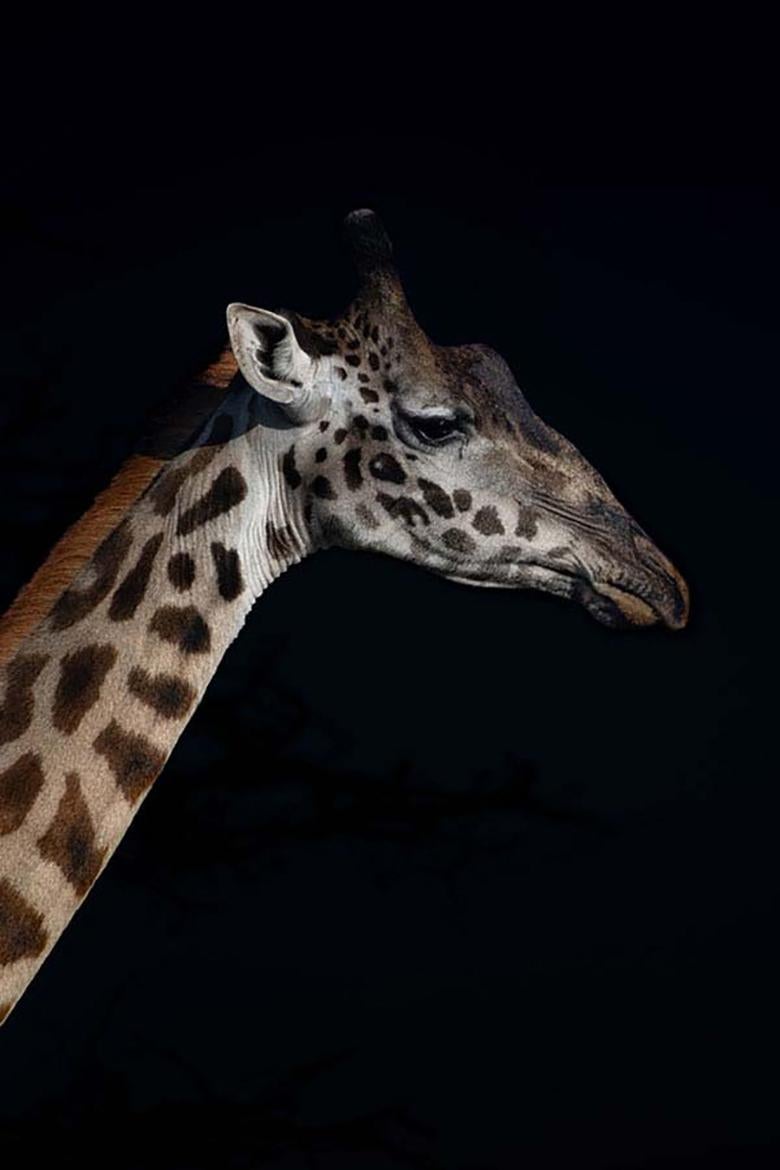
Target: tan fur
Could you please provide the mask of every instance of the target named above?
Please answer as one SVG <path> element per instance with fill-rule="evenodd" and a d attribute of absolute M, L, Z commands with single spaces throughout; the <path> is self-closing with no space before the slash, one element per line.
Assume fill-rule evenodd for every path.
<path fill-rule="evenodd" d="M 165 460 L 144 455 L 133 455 L 125 463 L 105 490 L 99 494 L 90 509 L 69 528 L 31 579 L 20 591 L 7 611 L 0 619 L 0 667 L 8 661 L 24 638 L 49 612 L 53 604 L 77 574 L 92 557 L 103 539 L 113 531 L 131 507 L 151 483 L 165 464 Z M 229 344 L 214 362 L 198 375 L 197 382 L 221 390 L 225 390 L 239 369 Z"/>
<path fill-rule="evenodd" d="M 163 460 L 135 454 L 129 458 L 105 490 L 99 494 L 90 509 L 69 528 L 31 579 L 21 590 L 0 621 L 0 666 L 8 661 L 24 638 L 49 612 L 54 603 L 75 576 L 93 556 L 98 546 L 118 525 L 129 509 L 146 489 L 165 464 Z"/>
<path fill-rule="evenodd" d="M 199 381 L 224 390 L 238 371 L 238 365 L 232 350 L 228 344 L 222 352 L 216 361 L 211 364 L 199 377 Z"/>

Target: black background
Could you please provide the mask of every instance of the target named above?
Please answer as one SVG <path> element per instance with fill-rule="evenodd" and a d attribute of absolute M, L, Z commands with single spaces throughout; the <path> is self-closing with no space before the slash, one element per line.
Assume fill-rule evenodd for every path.
<path fill-rule="evenodd" d="M 5 605 L 131 450 L 147 411 L 219 343 L 229 300 L 332 316 L 353 295 L 352 275 L 338 248 L 338 222 L 352 207 L 372 206 L 385 218 L 413 309 L 436 342 L 486 341 L 506 355 L 535 410 L 574 441 L 691 583 L 693 620 L 683 633 L 606 631 L 575 607 L 541 595 L 470 590 L 384 558 L 330 550 L 294 568 L 259 602 L 110 866 L 1 1034 L 0 1131 L 8 1166 L 39 1154 L 66 1165 L 354 1170 L 774 1165 L 777 1157 L 777 801 L 774 712 L 777 224 L 767 178 L 769 98 L 755 47 L 669 29 L 651 46 L 643 29 L 614 29 L 602 65 L 568 25 L 549 40 L 543 65 L 531 39 L 498 53 L 502 30 L 464 27 L 459 43 L 420 51 L 415 28 L 380 56 L 390 17 L 378 11 L 323 44 L 304 20 L 283 39 L 257 40 L 227 11 L 196 47 L 147 29 L 136 47 L 119 26 L 74 55 L 36 42 L 11 91 L 3 168 L 2 393 L 0 604 Z"/>

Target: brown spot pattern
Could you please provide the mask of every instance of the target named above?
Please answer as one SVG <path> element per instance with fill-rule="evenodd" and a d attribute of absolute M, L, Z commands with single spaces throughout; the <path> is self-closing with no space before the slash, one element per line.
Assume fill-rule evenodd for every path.
<path fill-rule="evenodd" d="M 470 535 L 456 528 L 449 528 L 443 532 L 442 537 L 443 542 L 451 549 L 466 554 L 472 554 L 476 549 L 476 543 Z"/>
<path fill-rule="evenodd" d="M 152 674 L 140 667 L 133 667 L 128 676 L 128 688 L 131 693 L 163 718 L 170 719 L 182 718 L 192 707 L 196 698 L 196 692 L 185 680 L 175 675 L 163 673 Z"/>
<path fill-rule="evenodd" d="M 245 479 L 237 468 L 229 466 L 221 471 L 206 494 L 182 514 L 178 521 L 177 530 L 178 535 L 187 535 L 199 527 L 230 511 L 244 499 L 248 490 Z"/>
<path fill-rule="evenodd" d="M 380 491 L 376 497 L 377 501 L 393 519 L 400 517 L 408 525 L 413 528 L 417 518 L 421 519 L 424 525 L 428 525 L 430 521 L 427 512 L 413 498 L 404 496 L 394 497 Z"/>
<path fill-rule="evenodd" d="M 295 553 L 295 542 L 291 531 L 288 525 L 279 526 L 268 520 L 266 526 L 266 541 L 269 554 L 278 560 Z"/>
<path fill-rule="evenodd" d="M 505 528 L 494 505 L 489 505 L 481 508 L 475 513 L 472 522 L 473 527 L 483 535 L 500 535 L 505 533 Z"/>
<path fill-rule="evenodd" d="M 327 477 L 318 474 L 312 482 L 312 491 L 317 498 L 332 500 L 337 498 L 337 494 L 333 489 Z"/>
<path fill-rule="evenodd" d="M 470 509 L 472 502 L 471 494 L 466 489 L 455 489 L 453 492 L 453 499 L 459 512 L 465 512 Z"/>
<path fill-rule="evenodd" d="M 111 621 L 126 621 L 133 617 L 146 592 L 156 556 L 163 541 L 163 533 L 158 533 L 147 540 L 143 546 L 137 562 L 125 577 L 112 596 L 108 614 Z"/>
<path fill-rule="evenodd" d="M 111 644 L 98 645 L 93 644 L 78 649 L 64 656 L 60 664 L 60 673 L 55 692 L 53 706 L 53 721 L 56 728 L 66 734 L 72 734 L 78 727 L 84 717 L 99 699 L 102 685 L 107 674 L 116 661 L 117 653 Z"/>
<path fill-rule="evenodd" d="M 194 558 L 188 553 L 182 552 L 172 556 L 168 562 L 167 571 L 168 577 L 171 583 L 178 592 L 184 592 L 190 589 L 194 581 L 196 573 Z"/>
<path fill-rule="evenodd" d="M 43 915 L 31 907 L 6 878 L 0 878 L 0 965 L 6 965 L 24 958 L 35 957 L 43 951 L 47 942 L 47 935 L 43 928 Z"/>
<path fill-rule="evenodd" d="M 81 897 L 85 894 L 98 875 L 107 852 L 106 848 L 97 849 L 95 845 L 95 832 L 90 813 L 82 792 L 79 776 L 73 772 L 66 775 L 66 789 L 59 803 L 57 811 L 47 831 L 38 841 L 38 848 L 41 856 L 57 865 L 66 879 Z"/>
<path fill-rule="evenodd" d="M 524 505 L 518 504 L 518 519 L 514 535 L 531 539 L 536 535 L 538 527 L 537 520 L 532 510 Z"/>
<path fill-rule="evenodd" d="M 419 476 L 418 483 L 423 493 L 425 501 L 437 515 L 450 519 L 454 514 L 454 508 L 449 496 L 441 487 L 434 482 Z"/>
<path fill-rule="evenodd" d="M 296 467 L 295 460 L 295 446 L 293 444 L 284 455 L 282 462 L 282 468 L 285 480 L 292 489 L 296 489 L 302 483 L 302 478 Z"/>
<path fill-rule="evenodd" d="M 363 482 L 363 477 L 360 465 L 363 450 L 359 447 L 349 449 L 345 454 L 343 458 L 345 481 L 349 490 L 354 491 L 359 489 Z"/>
<path fill-rule="evenodd" d="M 162 769 L 166 754 L 142 736 L 125 730 L 113 719 L 94 741 L 93 746 L 96 752 L 105 758 L 119 787 L 130 803 L 134 803 L 151 784 Z"/>
<path fill-rule="evenodd" d="M 44 781 L 44 776 L 38 755 L 34 753 L 25 753 L 10 766 L 0 773 L 0 836 L 12 832 L 22 824 L 33 805 Z"/>
<path fill-rule="evenodd" d="M 376 479 L 401 484 L 406 480 L 406 474 L 394 456 L 386 452 L 381 452 L 371 459 L 369 466 L 371 473 Z"/>
<path fill-rule="evenodd" d="M 198 654 L 208 652 L 211 644 L 210 629 L 196 608 L 192 606 L 180 607 L 171 605 L 162 607 L 155 612 L 149 627 L 151 631 L 157 633 L 161 639 L 177 646 L 184 654 Z"/>
<path fill-rule="evenodd" d="M 371 530 L 375 529 L 379 527 L 379 521 L 372 511 L 362 503 L 358 503 L 355 510 L 357 517 L 365 527 Z"/>
<path fill-rule="evenodd" d="M 212 542 L 211 551 L 217 573 L 217 582 L 220 595 L 225 601 L 233 601 L 242 593 L 244 586 L 239 555 L 237 549 L 227 549 L 225 545 L 220 542 Z"/>
<path fill-rule="evenodd" d="M 0 745 L 14 741 L 28 729 L 32 720 L 34 705 L 32 689 L 37 679 L 48 660 L 48 656 L 40 655 L 18 656 L 7 666 L 5 699 L 0 707 Z"/>
<path fill-rule="evenodd" d="M 91 585 L 83 589 L 67 588 L 54 605 L 51 617 L 53 630 L 61 630 L 70 627 L 80 621 L 102 602 L 114 585 L 121 567 L 130 549 L 132 541 L 130 529 L 127 524 L 122 524 L 101 544 L 92 561 L 95 577 Z"/>
<path fill-rule="evenodd" d="M 163 474 L 150 491 L 149 498 L 153 504 L 155 514 L 159 516 L 167 516 L 174 507 L 180 488 L 191 473 L 187 467 L 178 467 Z"/>

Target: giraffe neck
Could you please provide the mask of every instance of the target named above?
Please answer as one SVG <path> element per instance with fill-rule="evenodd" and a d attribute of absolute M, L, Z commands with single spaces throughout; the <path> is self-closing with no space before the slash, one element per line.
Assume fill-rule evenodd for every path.
<path fill-rule="evenodd" d="M 18 1000 L 113 852 L 200 700 L 227 647 L 239 631 L 256 597 L 285 569 L 314 547 L 296 494 L 287 490 L 282 455 L 290 443 L 283 424 L 240 379 L 207 423 L 199 442 L 168 462 L 124 514 L 45 615 L 22 639 L 0 674 L 0 810 L 0 1022 Z"/>

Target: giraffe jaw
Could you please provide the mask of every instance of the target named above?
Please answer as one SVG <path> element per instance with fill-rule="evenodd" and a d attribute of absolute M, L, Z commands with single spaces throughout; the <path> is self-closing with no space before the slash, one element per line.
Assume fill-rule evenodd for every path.
<path fill-rule="evenodd" d="M 653 605 L 650 597 L 644 597 L 621 586 L 608 582 L 598 581 L 572 569 L 533 562 L 518 562 L 517 567 L 527 570 L 522 578 L 501 580 L 467 575 L 448 574 L 449 579 L 459 583 L 491 588 L 512 589 L 525 588 L 534 589 L 575 601 L 582 605 L 595 620 L 611 628 L 643 627 L 661 623 L 672 629 L 682 628 L 687 622 L 687 588 L 681 578 L 676 599 L 671 602 L 666 598 Z"/>

